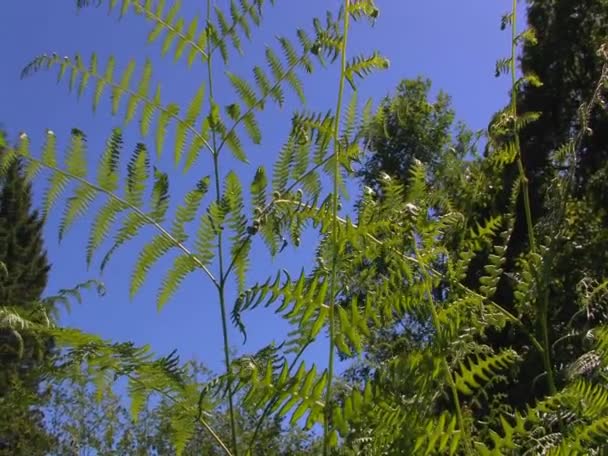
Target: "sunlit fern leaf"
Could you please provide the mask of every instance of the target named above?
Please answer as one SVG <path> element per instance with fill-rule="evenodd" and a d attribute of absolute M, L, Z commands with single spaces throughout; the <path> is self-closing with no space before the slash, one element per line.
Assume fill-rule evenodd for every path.
<path fill-rule="evenodd" d="M 157 309 L 160 311 L 176 292 L 183 281 L 188 275 L 197 270 L 198 265 L 194 258 L 190 255 L 180 255 L 175 261 L 170 271 L 166 275 L 159 290 L 157 297 Z"/>
<path fill-rule="evenodd" d="M 602 452 L 596 452 L 601 449 L 605 450 L 605 444 L 608 438 L 608 417 L 601 417 L 587 424 L 583 424 L 573 427 L 571 434 L 565 437 L 560 445 L 550 449 L 546 454 L 549 456 L 571 456 L 589 454 L 604 454 Z M 593 453 L 590 450 L 595 450 Z"/>
<path fill-rule="evenodd" d="M 154 171 L 154 181 L 151 198 L 151 208 L 150 216 L 154 222 L 159 223 L 163 222 L 169 206 L 169 182 L 167 173 L 162 172 L 155 168 Z"/>
<path fill-rule="evenodd" d="M 226 224 L 232 233 L 231 240 L 233 245 L 232 250 L 232 261 L 234 262 L 239 293 L 244 287 L 245 274 L 248 267 L 248 261 L 249 241 L 245 241 L 247 233 L 247 219 L 244 213 L 244 202 L 241 183 L 234 172 L 230 172 L 226 177 L 223 199 L 224 205 L 226 209 Z"/>
<path fill-rule="evenodd" d="M 362 78 L 370 74 L 374 71 L 388 69 L 390 64 L 388 60 L 377 52 L 374 52 L 371 56 L 367 57 L 359 56 L 352 59 L 347 65 L 345 72 L 345 77 L 353 89 L 356 89 L 354 77 L 355 76 Z"/>
<path fill-rule="evenodd" d="M 83 132 L 77 129 L 72 129 L 71 135 L 71 139 L 65 159 L 67 172 L 77 177 L 82 178 L 86 177 L 87 171 L 87 163 L 86 138 Z"/>
<path fill-rule="evenodd" d="M 127 171 L 126 201 L 135 206 L 141 206 L 143 202 L 143 194 L 145 190 L 145 185 L 148 178 L 149 168 L 149 159 L 146 147 L 143 143 L 138 143 L 134 152 L 128 164 Z"/>
<path fill-rule="evenodd" d="M 153 99 L 150 101 L 144 101 L 142 111 L 140 123 L 140 133 L 142 137 L 147 136 L 149 132 L 153 117 L 156 111 L 161 105 L 161 94 L 160 83 L 156 88 L 156 90 Z"/>
<path fill-rule="evenodd" d="M 349 143 L 352 137 L 357 126 L 358 104 L 358 92 L 354 91 L 349 102 L 344 114 L 342 121 L 342 125 L 341 132 L 342 140 L 345 144 Z"/>
<path fill-rule="evenodd" d="M 302 144 L 295 147 L 291 173 L 291 178 L 295 181 L 299 181 L 302 177 L 307 172 L 310 160 L 310 143 Z"/>
<path fill-rule="evenodd" d="M 157 157 L 161 156 L 165 139 L 166 138 L 168 125 L 170 120 L 178 115 L 179 111 L 179 106 L 174 103 L 167 105 L 166 109 L 161 111 L 158 116 L 157 123 L 155 138 L 155 144 Z"/>
<path fill-rule="evenodd" d="M 208 135 L 209 126 L 208 119 L 205 118 L 202 123 L 199 133 L 193 137 L 185 158 L 184 172 L 187 172 L 192 166 L 194 164 L 200 153 L 207 145 Z"/>
<path fill-rule="evenodd" d="M 187 234 L 185 229 L 185 225 L 193 221 L 200 206 L 202 200 L 208 191 L 210 179 L 211 177 L 207 176 L 198 181 L 195 189 L 187 193 L 184 199 L 184 203 L 177 208 L 175 218 L 172 225 L 171 234 L 178 242 L 184 242 L 187 238 Z"/>
<path fill-rule="evenodd" d="M 437 454 L 445 454 L 454 455 L 458 450 L 463 431 L 456 429 L 457 425 L 457 421 L 455 417 L 450 417 L 448 413 L 443 413 L 437 421 L 433 420 L 428 422 L 425 435 L 417 439 L 415 449 L 416 454 L 426 455 Z"/>
<path fill-rule="evenodd" d="M 128 209 L 128 205 L 116 199 L 110 199 L 98 212 L 96 217 L 93 221 L 86 248 L 86 262 L 89 267 L 91 263 L 93 256 L 105 239 L 109 236 L 111 227 L 116 221 L 120 213 L 121 213 Z"/>
<path fill-rule="evenodd" d="M 271 70 L 271 72 L 275 80 L 275 83 L 282 80 L 285 76 L 285 70 L 282 63 L 280 59 L 273 49 L 269 47 L 266 47 L 265 55 L 267 63 Z"/>
<path fill-rule="evenodd" d="M 224 63 L 227 63 L 229 57 L 228 53 L 228 49 L 227 40 L 223 39 L 220 35 L 220 33 L 214 23 L 210 21 L 207 25 L 206 29 L 208 37 L 209 42 L 208 46 L 209 50 L 209 55 L 212 56 L 216 49 L 219 49 Z"/>
<path fill-rule="evenodd" d="M 237 290 L 239 293 L 243 291 L 245 286 L 246 275 L 249 269 L 250 263 L 250 252 L 252 243 L 249 238 L 242 237 L 232 243 L 231 250 L 231 255 L 234 262 L 234 267 L 237 286 Z"/>
<path fill-rule="evenodd" d="M 99 194 L 96 188 L 87 183 L 84 183 L 78 186 L 73 195 L 67 200 L 63 216 L 59 225 L 59 238 L 61 241 L 76 219 L 84 214 L 90 207 L 90 206 Z"/>
<path fill-rule="evenodd" d="M 54 132 L 48 129 L 46 132 L 45 142 L 42 148 L 41 159 L 39 160 L 30 160 L 27 165 L 24 176 L 29 181 L 33 180 L 43 168 L 43 164 L 56 164 L 57 149 L 56 136 Z M 21 156 L 27 156 L 30 154 L 24 153 L 20 153 Z M 2 175 L 2 171 L 0 169 L 0 175 Z"/>
<path fill-rule="evenodd" d="M 101 99 L 104 89 L 106 85 L 106 77 L 96 79 L 95 83 L 93 99 L 93 111 L 96 111 L 98 105 Z M 90 61 L 89 72 L 94 75 L 98 74 L 97 65 L 97 58 L 96 54 L 93 54 Z M 106 73 L 113 74 L 113 60 L 111 57 L 106 68 Z"/>
<path fill-rule="evenodd" d="M 184 123 L 191 126 L 195 124 L 199 117 L 201 113 L 204 100 L 205 92 L 205 87 L 204 83 L 200 85 L 195 94 L 192 98 L 190 103 L 186 111 L 186 114 L 184 119 Z"/>
<path fill-rule="evenodd" d="M 72 129 L 71 141 L 66 156 L 66 163 L 67 173 L 59 170 L 57 167 L 57 159 L 54 151 L 50 149 L 46 150 L 47 155 L 42 158 L 49 161 L 44 163 L 54 170 L 49 179 L 49 185 L 44 195 L 43 210 L 44 214 L 49 214 L 50 210 L 56 203 L 70 181 L 70 174 L 77 177 L 84 177 L 86 174 L 86 156 L 85 141 L 83 133 L 80 130 Z"/>
<path fill-rule="evenodd" d="M 274 165 L 273 174 L 273 191 L 280 194 L 284 192 L 289 180 L 290 170 L 290 166 L 293 161 L 295 154 L 295 149 L 292 138 L 290 137 L 286 144 L 282 148 L 279 154 L 279 156 Z"/>
<path fill-rule="evenodd" d="M 484 355 L 477 355 L 468 359 L 468 363 L 460 363 L 460 367 L 454 376 L 456 387 L 460 392 L 466 395 L 472 394 L 474 389 L 482 388 L 482 384 L 478 382 L 483 381 L 487 382 L 500 370 L 507 368 L 519 359 L 517 353 L 510 349 L 506 349 L 496 354 Z"/>
<path fill-rule="evenodd" d="M 241 11 L 238 6 L 235 0 L 230 0 L 230 12 L 232 23 L 239 26 L 247 39 L 251 39 L 251 30 L 245 16 Z"/>
<path fill-rule="evenodd" d="M 138 106 L 143 100 L 147 99 L 147 96 L 150 89 L 150 83 L 152 75 L 152 65 L 150 60 L 146 59 L 140 80 L 134 93 L 129 98 L 125 114 L 125 122 L 130 123 L 133 119 Z"/>
<path fill-rule="evenodd" d="M 112 133 L 106 144 L 106 147 L 101 158 L 97 176 L 97 181 L 101 188 L 107 191 L 112 191 L 116 190 L 118 183 L 117 181 L 118 177 L 117 172 L 122 151 L 123 143 L 122 131 L 116 127 L 112 132 Z"/>
<path fill-rule="evenodd" d="M 222 228 L 226 214 L 225 209 L 219 205 L 214 200 L 210 205 L 205 214 L 201 217 L 195 243 L 195 252 L 198 259 L 205 265 L 209 265 L 215 256 L 216 238 Z"/>
<path fill-rule="evenodd" d="M 358 20 L 362 18 L 366 18 L 371 21 L 375 21 L 379 15 L 379 11 L 375 4 L 373 0 L 355 0 L 350 3 L 348 8 L 348 12 L 354 20 Z"/>
<path fill-rule="evenodd" d="M 151 267 L 161 259 L 164 255 L 170 251 L 175 245 L 170 239 L 163 234 L 159 234 L 143 248 L 139 255 L 131 276 L 130 289 L 129 291 L 131 300 L 133 298 L 145 282 L 148 273 Z"/>
<path fill-rule="evenodd" d="M 215 9 L 216 18 L 219 29 L 221 35 L 218 41 L 224 41 L 230 38 L 232 42 L 233 47 L 240 53 L 242 52 L 241 41 L 239 36 L 235 29 L 228 21 L 222 10 L 216 6 Z M 223 52 L 221 53 L 225 63 L 227 63 L 228 59 L 228 54 Z"/>
<path fill-rule="evenodd" d="M 135 60 L 131 59 L 128 64 L 122 75 L 120 82 L 116 85 L 113 86 L 111 95 L 112 105 L 111 111 L 112 115 L 116 115 L 119 109 L 121 99 L 124 95 L 130 88 L 130 84 L 135 70 L 136 64 Z"/>
<path fill-rule="evenodd" d="M 103 271 L 116 251 L 124 244 L 136 236 L 141 228 L 150 222 L 149 218 L 144 214 L 137 212 L 131 212 L 126 217 L 121 227 L 114 237 L 114 243 L 104 256 L 101 262 L 100 269 Z"/>
<path fill-rule="evenodd" d="M 243 116 L 242 119 L 243 124 L 251 140 L 255 144 L 260 144 L 262 139 L 262 134 L 257 121 L 253 112 L 250 111 Z"/>
<path fill-rule="evenodd" d="M 230 72 L 226 72 L 227 75 L 234 89 L 240 98 L 241 101 L 246 105 L 248 109 L 254 108 L 258 103 L 257 95 L 249 83 L 240 77 Z"/>
<path fill-rule="evenodd" d="M 261 215 L 261 212 L 264 208 L 266 204 L 267 177 L 264 167 L 260 166 L 257 169 L 253 180 L 251 186 L 251 191 L 252 207 L 254 211 L 254 214 L 259 212 Z"/>
<path fill-rule="evenodd" d="M 231 129 L 228 133 L 224 139 L 225 143 L 228 147 L 232 153 L 235 158 L 244 163 L 248 163 L 248 160 L 243 148 L 241 141 L 234 129 Z"/>

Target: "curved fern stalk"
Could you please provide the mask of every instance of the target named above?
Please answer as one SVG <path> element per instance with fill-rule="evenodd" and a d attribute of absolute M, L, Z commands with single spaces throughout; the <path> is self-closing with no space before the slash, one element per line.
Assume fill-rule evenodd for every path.
<path fill-rule="evenodd" d="M 512 120 L 515 150 L 524 206 L 525 216 L 531 253 L 538 253 L 535 238 L 533 220 L 532 218 L 528 180 L 524 169 L 519 137 L 517 104 L 518 82 L 516 71 L 517 46 L 520 39 L 535 40 L 534 36 L 525 33 L 518 37 L 517 30 L 517 0 L 513 0 L 511 15 L 511 55 L 509 63 L 510 68 L 512 85 L 511 94 L 510 113 Z M 547 382 L 550 394 L 555 394 L 557 390 L 554 377 L 553 367 L 551 359 L 551 345 L 549 339 L 548 318 L 549 304 L 548 285 L 546 281 L 543 285 L 545 289 L 539 303 L 539 315 L 542 338 L 543 351 L 541 352 L 547 377 Z M 539 284 L 545 281 L 548 277 L 538 277 Z"/>
<path fill-rule="evenodd" d="M 331 260 L 331 265 L 328 318 L 329 322 L 329 336 L 328 375 L 325 396 L 325 408 L 323 446 L 323 455 L 328 456 L 333 442 L 337 438 L 332 430 L 329 413 L 333 399 L 332 394 L 332 383 L 334 374 L 335 312 L 336 303 L 338 256 L 339 249 L 338 244 L 338 193 L 340 181 L 340 147 L 339 136 L 340 122 L 347 68 L 347 49 L 351 1 L 344 0 L 343 25 L 340 47 L 341 58 L 338 94 L 335 113 L 335 119 L 333 128 L 334 156 L 332 207 L 331 212 L 333 220 L 332 226 L 331 241 L 333 252 Z"/>
<path fill-rule="evenodd" d="M 219 273 L 218 292 L 221 319 L 225 369 L 228 375 L 231 371 L 230 343 L 229 340 L 225 291 L 225 287 L 227 278 L 224 272 L 224 257 L 223 234 L 221 229 L 217 231 L 217 253 Z M 221 176 L 219 164 L 219 155 L 217 147 L 217 136 L 216 129 L 212 124 L 211 133 L 213 165 L 215 188 L 215 201 L 218 207 L 222 207 L 222 195 L 220 186 Z M 236 420 L 234 406 L 234 393 L 232 379 L 228 378 L 226 387 L 229 409 L 232 450 L 235 456 L 239 455 Z M 207 60 L 207 83 L 209 90 L 209 107 L 211 115 L 218 109 L 214 96 L 213 61 L 211 52 L 208 52 L 209 57 Z M 211 0 L 207 0 L 207 24 L 211 24 Z M 207 27 L 207 41 L 208 51 L 210 51 L 212 30 L 211 27 Z"/>

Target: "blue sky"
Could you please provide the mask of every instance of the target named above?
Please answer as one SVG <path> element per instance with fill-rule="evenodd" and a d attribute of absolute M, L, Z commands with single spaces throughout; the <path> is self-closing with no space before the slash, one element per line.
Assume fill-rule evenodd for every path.
<path fill-rule="evenodd" d="M 115 54 L 119 69 L 134 57 L 141 63 L 148 55 L 154 63 L 154 79 L 163 83 L 163 102 L 186 102 L 206 76 L 204 67 L 196 64 L 189 71 L 184 62 L 174 65 L 171 58 L 161 59 L 158 45 L 145 45 L 149 24 L 132 15 L 118 22 L 116 15 L 107 16 L 105 8 L 85 10 L 76 15 L 75 0 L 40 2 L 29 0 L 5 0 L 0 18 L 0 120 L 13 140 L 21 130 L 29 133 L 34 149 L 42 143 L 47 127 L 55 132 L 63 146 L 73 126 L 87 132 L 91 158 L 98 156 L 112 128 L 121 125 L 122 118 L 111 118 L 108 100 L 92 113 L 90 92 L 80 100 L 68 93 L 66 84 L 56 85 L 56 72 L 43 72 L 25 80 L 18 78 L 21 70 L 34 56 L 45 53 L 73 56 L 77 51 L 87 58 L 95 50 L 103 63 L 109 54 Z M 450 0 L 377 0 L 381 13 L 374 28 L 357 26 L 352 32 L 350 54 L 378 50 L 392 61 L 390 70 L 370 77 L 360 85 L 361 97 L 379 99 L 393 91 L 400 80 L 421 75 L 432 79 L 434 92 L 441 89 L 451 95 L 457 117 L 473 129 L 486 128 L 489 117 L 507 101 L 507 80 L 494 78 L 494 62 L 509 53 L 509 35 L 499 28 L 501 15 L 511 6 L 507 0 L 469 0 L 465 2 Z M 48 294 L 91 278 L 100 278 L 109 290 L 103 299 L 88 293 L 84 303 L 63 316 L 61 323 L 78 327 L 117 341 L 131 340 L 138 344 L 150 343 L 156 352 L 165 353 L 176 348 L 185 359 L 195 357 L 206 362 L 210 368 L 220 369 L 222 357 L 219 312 L 215 292 L 210 283 L 200 275 L 190 277 L 161 313 L 156 312 L 155 294 L 163 272 L 171 264 L 166 259 L 150 274 L 148 283 L 132 302 L 128 295 L 129 276 L 137 254 L 152 232 L 147 232 L 119 252 L 102 277 L 95 266 L 87 271 L 84 259 L 84 244 L 92 217 L 87 217 L 75 227 L 60 245 L 57 241 L 57 222 L 60 216 L 58 207 L 47 223 L 47 248 L 53 266 Z M 229 70 L 247 77 L 259 57 L 262 44 L 274 45 L 273 36 L 280 34 L 292 37 L 296 27 L 310 27 L 312 16 L 323 15 L 326 8 L 338 8 L 339 0 L 278 1 L 276 7 L 267 9 L 262 29 L 254 31 L 254 42 L 245 46 L 245 55 L 232 61 Z M 295 98 L 290 97 L 282 110 L 271 109 L 261 117 L 264 136 L 263 146 L 249 148 L 250 166 L 237 165 L 228 157 L 222 166 L 224 174 L 234 165 L 246 186 L 259 163 L 269 167 L 287 133 L 289 116 L 298 106 Z M 241 339 L 236 330 L 231 330 L 232 343 L 240 351 L 254 350 L 276 338 L 279 342 L 285 328 L 268 310 L 257 310 L 246 316 L 250 336 L 247 347 L 240 346 Z M 309 265 L 314 242 L 297 249 L 288 248 L 279 259 L 272 261 L 257 246 L 254 252 L 250 285 L 254 279 L 262 279 L 282 266 L 294 271 Z M 305 84 L 310 110 L 334 108 L 337 83 L 334 72 L 319 72 Z M 178 198 L 197 179 L 212 172 L 209 157 L 202 157 L 187 177 L 172 168 L 171 160 L 163 160 L 160 165 L 174 176 L 173 194 Z M 204 1 L 184 0 L 184 15 L 203 14 Z M 130 151 L 140 139 L 136 123 L 126 129 L 126 151 Z M 319 346 L 311 349 L 308 358 L 325 363 L 325 349 Z M 229 95 L 226 85 L 220 82 L 217 89 L 220 96 Z M 153 150 L 153 142 L 149 137 L 147 142 Z"/>

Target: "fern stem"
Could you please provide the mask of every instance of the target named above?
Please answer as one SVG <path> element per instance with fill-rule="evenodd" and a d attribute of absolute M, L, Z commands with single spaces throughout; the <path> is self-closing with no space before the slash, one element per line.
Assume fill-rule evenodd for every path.
<path fill-rule="evenodd" d="M 329 328 L 328 380 L 326 386 L 325 403 L 323 456 L 328 456 L 330 449 L 330 435 L 331 429 L 330 418 L 332 399 L 332 384 L 334 372 L 334 363 L 335 349 L 334 345 L 335 329 L 335 316 L 337 277 L 338 249 L 338 198 L 340 171 L 340 154 L 339 131 L 341 112 L 343 102 L 346 70 L 347 63 L 346 58 L 350 13 L 350 0 L 344 0 L 343 37 L 342 35 L 339 86 L 333 130 L 334 150 L 333 158 L 334 162 L 334 167 L 332 203 L 332 250 L 333 248 L 330 288 L 329 311 L 328 310 Z"/>
<path fill-rule="evenodd" d="M 179 241 L 172 235 L 159 223 L 152 218 L 137 207 L 128 202 L 114 193 L 103 188 L 69 172 L 52 165 L 47 164 L 43 161 L 27 155 L 20 155 L 25 159 L 39 164 L 51 170 L 55 173 L 63 175 L 70 179 L 85 185 L 100 193 L 105 195 L 130 209 L 152 225 L 173 244 L 193 260 L 205 273 L 217 288 L 220 284 L 211 272 L 200 259 L 187 248 L 184 244 Z"/>
<path fill-rule="evenodd" d="M 222 229 L 218 230 L 217 239 L 218 243 L 217 250 L 219 273 L 220 280 L 218 289 L 222 329 L 224 355 L 225 367 L 227 375 L 227 391 L 229 406 L 231 437 L 234 455 L 238 456 L 237 430 L 234 407 L 234 393 L 232 388 L 231 363 L 226 306 L 225 291 L 226 277 L 224 273 L 223 242 Z M 217 137 L 215 128 L 211 129 L 213 153 L 213 164 L 216 195 L 216 203 L 221 206 L 221 197 L 219 157 L 219 151 L 217 148 Z M 208 52 L 207 65 L 207 72 L 209 92 L 210 111 L 215 104 L 214 95 L 212 57 L 210 52 Z M 210 49 L 211 41 L 210 31 L 211 11 L 211 0 L 207 0 L 207 35 L 208 50 Z"/>
<path fill-rule="evenodd" d="M 517 165 L 521 183 L 526 223 L 530 247 L 530 252 L 536 253 L 537 249 L 531 210 L 529 186 L 529 182 L 525 172 L 521 150 L 520 140 L 516 122 L 518 114 L 517 109 L 517 81 L 516 68 L 517 46 L 517 0 L 512 0 L 512 7 L 511 27 L 512 37 L 510 67 L 512 87 L 511 90 L 511 103 L 510 107 L 512 120 L 516 153 L 517 153 Z M 543 349 L 541 353 L 545 370 L 547 374 L 547 382 L 550 394 L 555 394 L 556 389 L 551 357 L 551 347 L 549 338 L 548 317 L 549 297 L 547 288 L 543 293 L 540 303 L 539 313 L 541 334 Z M 536 277 L 539 282 L 543 281 L 546 289 L 546 280 Z"/>

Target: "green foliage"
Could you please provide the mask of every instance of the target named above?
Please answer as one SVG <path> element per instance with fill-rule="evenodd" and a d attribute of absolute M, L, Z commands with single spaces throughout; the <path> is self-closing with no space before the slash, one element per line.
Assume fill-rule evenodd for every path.
<path fill-rule="evenodd" d="M 137 255 L 129 283 L 132 297 L 143 287 L 152 268 L 165 265 L 156 305 L 164 309 L 189 274 L 200 273 L 216 287 L 226 371 L 211 378 L 194 378 L 173 354 L 156 359 L 148 348 L 108 341 L 75 329 L 60 329 L 5 307 L 0 314 L 4 326 L 19 337 L 26 332 L 52 337 L 63 350 L 53 379 L 94 383 L 98 400 L 108 397 L 114 380 L 126 377 L 133 419 L 142 418 L 154 397 L 161 400 L 154 442 L 170 453 L 217 452 L 229 455 L 294 452 L 269 439 L 265 448 L 261 434 L 280 431 L 281 420 L 307 431 L 321 425 L 324 433 L 315 454 L 521 454 L 528 453 L 565 454 L 599 451 L 605 441 L 607 401 L 603 374 L 608 356 L 606 329 L 592 321 L 604 306 L 605 277 L 586 282 L 572 293 L 582 309 L 568 322 L 577 338 L 593 322 L 592 344 L 567 363 L 558 364 L 549 308 L 558 249 L 571 238 L 552 236 L 552 231 L 582 236 L 578 229 L 559 227 L 565 216 L 578 220 L 585 209 L 573 204 L 575 168 L 568 166 L 552 175 L 555 197 L 547 199 L 547 218 L 532 217 L 531 194 L 521 138 L 542 119 L 537 109 L 518 109 L 518 90 L 540 90 L 539 79 L 528 71 L 518 80 L 515 53 L 497 64 L 497 72 L 512 74 L 512 101 L 491 123 L 485 158 L 475 155 L 475 135 L 460 125 L 454 130 L 454 115 L 446 94 L 429 103 L 430 81 L 402 81 L 393 100 L 387 98 L 374 110 L 370 101 L 361 107 L 355 81 L 389 65 L 379 53 L 350 57 L 347 52 L 351 19 L 375 21 L 379 11 L 371 0 L 346 1 L 340 10 L 312 20 L 312 31 L 296 30 L 297 41 L 278 36 L 277 45 L 264 47 L 264 61 L 254 66 L 251 80 L 231 70 L 227 63 L 262 22 L 265 1 L 231 1 L 226 9 L 207 3 L 206 17 L 180 18 L 178 1 L 166 11 L 164 1 L 108 1 L 111 10 L 145 16 L 153 25 L 148 41 L 162 40 L 162 55 L 172 52 L 176 65 L 186 52 L 188 66 L 200 60 L 208 75 L 184 107 L 164 102 L 149 59 L 129 62 L 118 76 L 114 57 L 101 70 L 95 53 L 89 60 L 40 56 L 24 69 L 23 76 L 54 67 L 80 97 L 93 85 L 93 109 L 97 108 L 107 87 L 111 92 L 111 113 L 129 124 L 138 120 L 143 141 L 155 141 L 156 155 L 142 142 L 125 158 L 121 130 L 113 130 L 97 165 L 91 165 L 85 135 L 75 128 L 61 158 L 54 133 L 49 131 L 41 154 L 31 154 L 27 136 L 0 157 L 0 170 L 8 170 L 17 159 L 25 161 L 29 180 L 48 172 L 44 201 L 46 212 L 63 202 L 60 237 L 94 208 L 97 214 L 88 234 L 86 263 L 110 240 L 100 268 L 106 267 L 115 252 L 151 227 L 155 232 Z M 243 141 L 261 144 L 267 129 L 257 118 L 270 102 L 285 108 L 288 86 L 302 104 L 306 99 L 301 74 L 313 72 L 313 62 L 338 64 L 336 109 L 318 112 L 295 109 L 290 129 L 271 171 L 259 165 L 246 185 L 235 169 L 223 170 L 226 152 L 243 165 L 251 163 Z M 245 313 L 270 306 L 290 329 L 281 343 L 232 359 L 228 316 L 246 338 Z M 295 273 L 281 270 L 249 284 L 253 247 L 258 235 L 274 258 L 290 244 L 299 247 L 307 229 L 320 235 L 312 266 Z M 207 149 L 213 169 L 179 199 L 172 191 L 170 173 L 159 168 L 169 132 L 176 138 L 171 153 L 175 166 L 190 171 Z M 534 362 L 541 392 L 514 408 L 501 391 Z M 349 179 L 359 174 L 365 185 L 355 216 L 341 214 Z M 516 3 L 502 24 L 512 26 L 512 42 L 531 46 L 543 38 L 530 32 L 517 33 Z M 308 347 L 327 333 L 327 365 L 301 360 Z M 348 382 L 336 375 L 336 359 L 359 359 L 363 369 Z M 130 452 L 134 442 L 105 436 L 105 450 Z M 568 165 L 585 132 L 554 154 Z M 233 93 L 220 101 L 212 88 L 220 77 Z M 582 114 L 599 104 L 603 78 Z M 497 338 L 512 331 L 521 338 L 509 345 Z M 78 1 L 79 8 L 103 2 Z M 514 292 L 508 300 L 505 284 Z M 139 450 L 150 448 L 138 440 Z"/>

